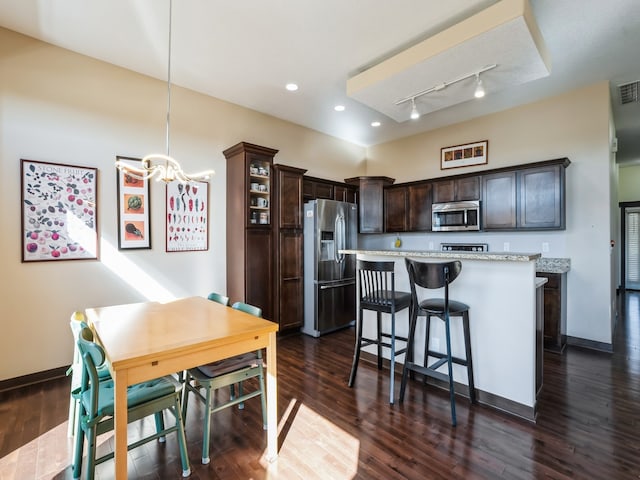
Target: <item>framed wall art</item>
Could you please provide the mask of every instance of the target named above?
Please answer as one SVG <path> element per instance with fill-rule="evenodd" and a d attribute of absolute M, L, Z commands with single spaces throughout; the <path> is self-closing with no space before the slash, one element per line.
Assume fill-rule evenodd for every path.
<path fill-rule="evenodd" d="M 441 169 L 446 169 L 484 164 L 488 164 L 488 140 L 456 146 L 446 147 L 441 149 Z"/>
<path fill-rule="evenodd" d="M 22 262 L 98 259 L 97 208 L 97 169 L 94 168 L 21 159 L 22 255 Z"/>
<path fill-rule="evenodd" d="M 208 250 L 208 182 L 190 182 L 184 183 L 176 181 L 167 184 L 166 189 L 166 251 L 168 252 Z"/>
<path fill-rule="evenodd" d="M 117 169 L 118 246 L 119 250 L 130 249 L 151 249 L 150 203 L 149 198 L 150 188 L 149 181 L 141 179 Z M 119 162 L 129 163 L 134 167 L 141 168 L 141 160 L 136 158 L 117 156 Z"/>

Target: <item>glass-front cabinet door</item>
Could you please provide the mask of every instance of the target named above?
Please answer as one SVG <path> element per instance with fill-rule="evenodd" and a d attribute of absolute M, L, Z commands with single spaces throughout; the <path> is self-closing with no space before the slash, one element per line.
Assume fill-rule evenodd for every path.
<path fill-rule="evenodd" d="M 249 225 L 270 225 L 271 220 L 270 216 L 271 208 L 271 162 L 267 159 L 261 159 L 257 156 L 250 156 L 249 161 Z"/>

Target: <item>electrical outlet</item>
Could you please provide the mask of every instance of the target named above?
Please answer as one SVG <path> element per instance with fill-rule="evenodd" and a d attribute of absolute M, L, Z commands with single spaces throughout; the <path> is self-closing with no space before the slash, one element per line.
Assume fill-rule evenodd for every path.
<path fill-rule="evenodd" d="M 503 246 L 503 250 L 506 252 L 510 251 L 510 243 L 508 242 L 504 242 Z"/>
<path fill-rule="evenodd" d="M 544 253 L 548 253 L 549 251 L 549 243 L 547 242 L 542 242 L 542 252 Z"/>
<path fill-rule="evenodd" d="M 428 244 L 428 250 L 432 251 L 433 249 L 434 251 L 434 242 L 430 241 Z"/>

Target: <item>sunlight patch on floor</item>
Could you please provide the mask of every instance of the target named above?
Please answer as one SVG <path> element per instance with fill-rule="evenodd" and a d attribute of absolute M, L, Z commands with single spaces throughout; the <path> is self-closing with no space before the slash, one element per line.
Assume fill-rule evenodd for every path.
<path fill-rule="evenodd" d="M 358 439 L 337 426 L 328 419 L 320 415 L 311 409 L 293 399 L 290 403 L 280 422 L 279 429 L 279 452 L 277 460 L 270 464 L 263 459 L 263 464 L 267 471 L 266 479 L 324 479 L 347 480 L 353 479 L 357 475 L 360 444 Z"/>

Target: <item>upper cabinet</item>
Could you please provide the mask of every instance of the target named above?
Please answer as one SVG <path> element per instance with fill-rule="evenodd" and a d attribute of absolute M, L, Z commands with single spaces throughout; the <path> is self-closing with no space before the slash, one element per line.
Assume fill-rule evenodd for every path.
<path fill-rule="evenodd" d="M 304 202 L 316 199 L 325 199 L 355 203 L 357 199 L 357 187 L 338 182 L 313 177 L 305 176 L 303 179 L 303 196 Z"/>
<path fill-rule="evenodd" d="M 458 201 L 480 200 L 480 175 L 455 177 L 439 180 L 433 182 L 433 203 L 438 203 Z"/>
<path fill-rule="evenodd" d="M 483 199 L 482 204 L 483 220 L 482 227 L 483 231 L 502 230 L 557 230 L 565 228 L 565 169 L 570 163 L 568 159 L 562 158 L 509 170 L 503 170 L 483 176 L 482 185 Z"/>
<path fill-rule="evenodd" d="M 431 231 L 432 183 L 428 181 L 423 181 L 415 183 L 399 185 L 395 185 L 385 188 L 384 192 L 384 223 L 386 232 L 402 232 Z"/>
<path fill-rule="evenodd" d="M 384 229 L 384 219 L 383 215 L 384 209 L 384 187 L 393 184 L 394 179 L 387 177 L 375 176 L 377 177 L 356 177 L 344 180 L 347 184 L 358 186 L 359 198 L 359 233 L 383 233 Z"/>

